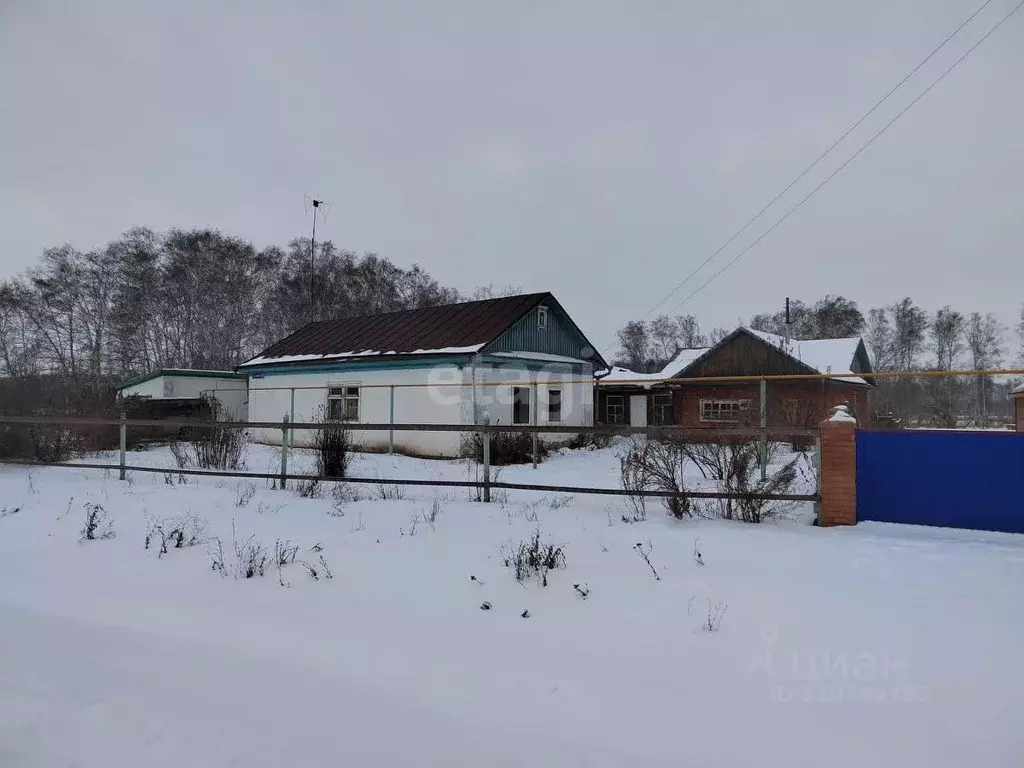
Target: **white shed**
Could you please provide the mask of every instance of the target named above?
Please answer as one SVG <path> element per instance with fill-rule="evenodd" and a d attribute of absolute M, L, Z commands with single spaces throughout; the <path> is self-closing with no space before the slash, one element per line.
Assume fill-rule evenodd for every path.
<path fill-rule="evenodd" d="M 117 389 L 119 398 L 135 397 L 147 400 L 184 403 L 192 401 L 198 402 L 204 399 L 213 399 L 221 404 L 220 419 L 248 421 L 248 375 L 229 371 L 218 371 L 175 369 L 160 369 L 124 382 Z"/>

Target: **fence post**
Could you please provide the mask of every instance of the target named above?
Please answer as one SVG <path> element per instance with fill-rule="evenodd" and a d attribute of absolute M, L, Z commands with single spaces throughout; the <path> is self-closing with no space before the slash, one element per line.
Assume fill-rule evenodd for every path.
<path fill-rule="evenodd" d="M 290 391 L 290 407 L 289 412 L 293 422 L 295 419 L 295 390 L 293 386 Z M 289 438 L 288 445 L 289 449 L 294 449 L 294 428 L 289 428 Z"/>
<path fill-rule="evenodd" d="M 287 463 L 288 459 L 289 419 L 289 414 L 286 413 L 283 418 L 282 427 L 280 482 L 280 488 L 283 490 L 286 486 L 286 478 L 288 471 Z"/>
<path fill-rule="evenodd" d="M 814 457 L 815 480 L 815 493 L 819 498 L 818 502 L 814 502 L 813 509 L 816 521 L 821 519 L 821 503 L 822 481 L 821 477 L 822 467 L 822 458 L 821 454 L 822 446 L 820 426 L 819 430 L 814 439 L 815 459 Z"/>
<path fill-rule="evenodd" d="M 126 478 L 126 448 L 127 436 L 126 411 L 122 410 L 120 415 L 119 436 L 119 479 L 123 482 Z"/>
<path fill-rule="evenodd" d="M 389 423 L 393 428 L 389 430 L 388 451 L 388 455 L 393 455 L 394 449 L 394 434 L 393 425 L 395 421 L 395 387 L 392 383 L 389 388 Z"/>
<path fill-rule="evenodd" d="M 490 433 L 489 429 L 490 419 L 488 415 L 484 415 L 484 428 L 482 438 L 483 468 L 483 482 L 482 497 L 484 502 L 490 502 L 491 498 L 490 489 Z"/>
<path fill-rule="evenodd" d="M 532 415 L 531 422 L 532 426 L 537 426 L 539 404 L 537 383 L 534 382 L 532 388 L 532 407 L 531 411 Z M 534 470 L 538 467 L 539 438 L 538 434 L 535 430 L 532 434 L 532 464 Z"/>
<path fill-rule="evenodd" d="M 765 430 L 767 426 L 767 381 L 763 377 L 760 381 L 759 399 L 760 403 L 760 427 L 762 431 L 760 435 L 759 448 L 760 478 L 764 482 L 767 478 L 767 440 Z"/>

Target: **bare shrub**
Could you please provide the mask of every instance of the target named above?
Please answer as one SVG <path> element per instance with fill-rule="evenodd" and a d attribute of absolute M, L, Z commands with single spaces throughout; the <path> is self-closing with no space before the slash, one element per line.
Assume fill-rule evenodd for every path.
<path fill-rule="evenodd" d="M 173 518 L 157 519 L 147 519 L 147 525 L 144 544 L 144 549 L 150 549 L 151 545 L 157 548 L 159 558 L 168 553 L 170 549 L 181 549 L 206 543 L 209 539 L 209 529 L 208 522 L 203 518 L 191 512 Z"/>
<path fill-rule="evenodd" d="M 193 467 L 203 469 L 238 470 L 244 469 L 244 455 L 247 438 L 243 428 L 228 426 L 218 419 L 222 412 L 220 404 L 215 400 L 210 400 L 210 410 L 214 420 L 189 430 L 182 441 L 172 441 L 169 446 L 178 468 Z"/>
<path fill-rule="evenodd" d="M 433 499 L 429 508 L 423 511 L 422 516 L 424 522 L 429 526 L 432 531 L 435 530 L 435 525 L 445 506 L 446 499 L 442 497 L 436 496 Z"/>
<path fill-rule="evenodd" d="M 653 545 L 649 539 L 646 544 L 639 542 L 633 548 L 646 563 L 650 569 L 656 581 L 660 581 L 660 575 L 651 561 L 650 556 L 653 549 Z"/>
<path fill-rule="evenodd" d="M 17 514 L 20 510 L 20 507 L 2 507 L 0 510 L 0 519 Z"/>
<path fill-rule="evenodd" d="M 320 498 L 322 495 L 322 490 L 320 480 L 314 477 L 304 477 L 296 481 L 295 486 L 296 491 L 301 498 Z"/>
<path fill-rule="evenodd" d="M 714 480 L 721 492 L 737 494 L 737 498 L 718 499 L 704 508 L 714 516 L 730 520 L 738 520 L 750 523 L 758 523 L 778 515 L 789 507 L 789 503 L 768 499 L 763 496 L 790 492 L 797 476 L 798 455 L 761 481 L 758 463 L 758 444 L 756 440 L 735 440 L 724 444 L 707 443 L 684 445 L 684 451 L 697 466 L 705 478 Z"/>
<path fill-rule="evenodd" d="M 529 538 L 515 545 L 505 544 L 499 552 L 504 565 L 513 569 L 517 581 L 521 582 L 532 576 L 540 577 L 542 586 L 548 586 L 547 574 L 552 570 L 566 567 L 565 546 L 557 546 L 549 539 L 543 542 L 541 532 L 538 527 Z"/>
<path fill-rule="evenodd" d="M 609 446 L 614 439 L 615 435 L 595 432 L 580 432 L 573 435 L 571 439 L 565 444 L 565 447 L 576 450 L 596 450 Z"/>
<path fill-rule="evenodd" d="M 629 514 L 623 516 L 624 522 L 636 522 L 646 519 L 646 505 L 642 496 L 634 492 L 646 490 L 657 491 L 673 494 L 662 499 L 663 504 L 670 515 L 678 520 L 692 515 L 692 504 L 684 482 L 683 473 L 686 456 L 684 443 L 669 437 L 660 440 L 637 438 L 631 439 L 620 455 L 620 482 L 627 493 L 626 497 Z"/>
<path fill-rule="evenodd" d="M 113 520 L 101 505 L 93 503 L 85 503 L 85 519 L 81 534 L 80 541 L 90 541 L 100 539 L 110 539 L 115 537 L 113 526 Z"/>
<path fill-rule="evenodd" d="M 325 426 L 315 431 L 314 446 L 316 453 L 317 474 L 324 477 L 341 478 L 346 476 L 350 460 L 351 444 L 347 428 L 342 422 L 328 420 L 326 410 L 321 406 L 318 420 Z"/>
<path fill-rule="evenodd" d="M 707 614 L 701 626 L 704 631 L 714 633 L 719 630 L 723 618 L 728 606 L 721 602 L 712 603 L 709 599 Z"/>
<path fill-rule="evenodd" d="M 234 505 L 237 508 L 243 508 L 247 506 L 255 496 L 256 490 L 255 484 L 251 482 L 247 482 L 236 487 Z"/>
<path fill-rule="evenodd" d="M 406 497 L 406 486 L 400 483 L 390 482 L 386 478 L 382 478 L 377 481 L 376 486 L 379 499 L 384 500 L 404 500 Z"/>
<path fill-rule="evenodd" d="M 490 433 L 490 465 L 500 466 L 529 463 L 533 462 L 533 441 L 531 433 L 514 431 L 496 431 Z M 483 439 L 481 433 L 473 432 L 464 435 L 461 442 L 461 453 L 464 458 L 472 459 L 479 463 L 483 463 Z M 542 440 L 537 440 L 537 462 L 541 461 L 550 454 L 550 447 Z"/>

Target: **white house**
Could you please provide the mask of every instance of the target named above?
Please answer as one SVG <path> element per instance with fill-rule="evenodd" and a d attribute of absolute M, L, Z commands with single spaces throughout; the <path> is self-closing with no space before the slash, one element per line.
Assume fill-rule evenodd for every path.
<path fill-rule="evenodd" d="M 216 371 L 177 369 L 160 369 L 124 382 L 117 388 L 119 398 L 135 398 L 173 405 L 197 404 L 204 400 L 215 400 L 220 404 L 219 417 L 224 420 L 247 421 L 248 388 L 246 374 L 229 371 Z"/>
<path fill-rule="evenodd" d="M 237 368 L 249 377 L 249 421 L 282 421 L 286 414 L 292 422 L 338 420 L 350 423 L 353 443 L 365 448 L 386 449 L 389 431 L 358 431 L 357 424 L 384 423 L 474 425 L 489 417 L 492 424 L 555 424 L 586 427 L 593 423 L 593 371 L 607 365 L 551 293 L 537 293 L 308 324 Z M 464 432 L 395 431 L 395 450 L 425 456 L 458 456 Z M 254 430 L 255 438 L 279 444 L 281 429 Z M 311 443 L 313 434 L 296 432 L 296 445 Z M 544 435 L 545 440 L 564 440 L 572 435 Z"/>

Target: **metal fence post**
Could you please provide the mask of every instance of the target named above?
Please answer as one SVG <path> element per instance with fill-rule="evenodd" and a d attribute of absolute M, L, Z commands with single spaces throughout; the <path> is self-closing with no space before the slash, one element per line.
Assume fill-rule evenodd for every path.
<path fill-rule="evenodd" d="M 280 488 L 283 490 L 286 486 L 286 479 L 288 471 L 288 453 L 289 427 L 289 414 L 285 413 L 282 424 L 282 431 L 280 481 Z"/>
<path fill-rule="evenodd" d="M 482 437 L 483 469 L 483 481 L 482 498 L 484 502 L 491 502 L 490 485 L 490 433 L 489 429 L 490 417 L 485 415 L 484 420 L 484 428 Z"/>
<path fill-rule="evenodd" d="M 534 382 L 532 388 L 532 412 L 531 425 L 537 426 L 538 411 L 539 405 L 537 384 Z M 538 467 L 539 440 L 539 435 L 535 430 L 532 435 L 532 464 L 534 470 Z"/>
<path fill-rule="evenodd" d="M 760 406 L 760 426 L 762 430 L 760 435 L 759 450 L 760 477 L 763 482 L 767 479 L 767 455 L 768 455 L 766 434 L 763 430 L 767 429 L 767 381 L 763 377 L 760 381 L 760 390 L 759 394 Z"/>
<path fill-rule="evenodd" d="M 395 421 L 395 388 L 393 384 L 389 388 L 389 424 L 393 425 Z M 394 449 L 394 431 L 393 428 L 389 430 L 388 451 L 389 455 L 393 455 Z"/>
<path fill-rule="evenodd" d="M 126 411 L 122 410 L 120 415 L 119 436 L 119 479 L 123 482 L 126 478 L 126 454 L 127 432 L 127 422 Z"/>

